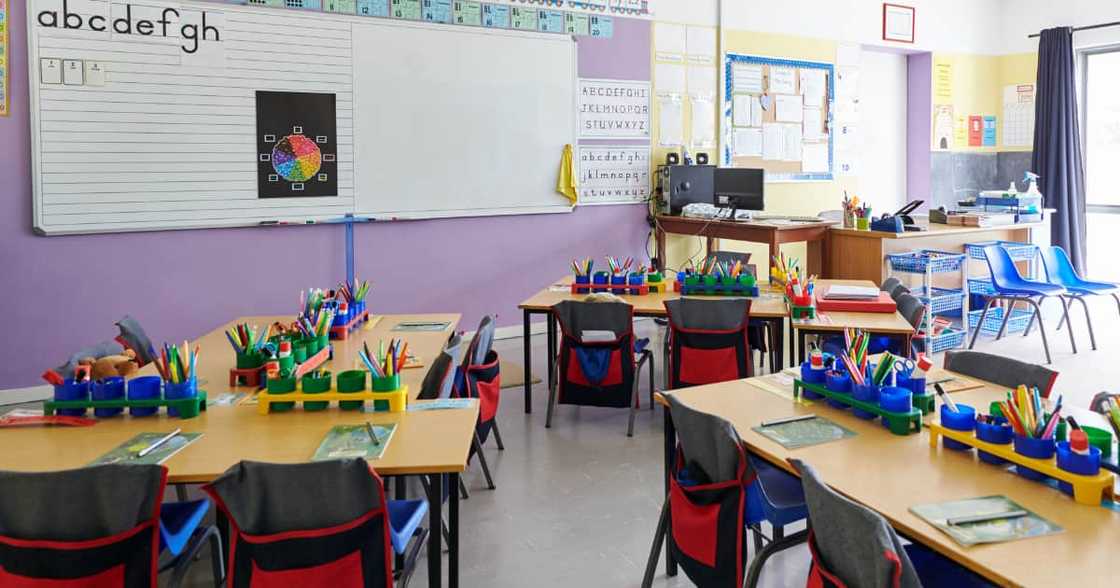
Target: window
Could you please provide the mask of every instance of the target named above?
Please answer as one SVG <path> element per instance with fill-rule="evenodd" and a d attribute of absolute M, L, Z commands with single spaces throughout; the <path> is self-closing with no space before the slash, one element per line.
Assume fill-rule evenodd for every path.
<path fill-rule="evenodd" d="M 1120 46 L 1081 51 L 1082 92 L 1081 101 L 1082 123 L 1081 127 L 1084 146 L 1087 216 L 1087 273 L 1095 279 L 1120 280 L 1120 264 L 1113 263 L 1113 252 L 1120 248 L 1120 176 L 1116 165 L 1120 158 Z"/>

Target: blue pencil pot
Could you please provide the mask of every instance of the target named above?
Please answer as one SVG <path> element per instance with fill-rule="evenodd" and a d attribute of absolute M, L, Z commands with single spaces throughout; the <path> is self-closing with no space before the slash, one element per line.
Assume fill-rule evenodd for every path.
<path fill-rule="evenodd" d="M 586 294 L 590 292 L 590 287 L 580 287 L 580 285 L 585 285 L 585 286 L 590 284 L 591 278 L 589 275 L 577 275 L 574 280 L 577 285 L 576 292 L 578 294 Z"/>
<path fill-rule="evenodd" d="M 853 397 L 857 400 L 874 404 L 879 404 L 881 389 L 873 384 L 852 384 Z M 878 416 L 874 413 L 857 408 L 853 408 L 852 413 L 856 416 L 863 419 L 871 419 Z"/>
<path fill-rule="evenodd" d="M 947 405 L 942 405 L 940 409 L 940 422 L 945 428 L 957 431 L 974 431 L 976 424 L 976 412 L 974 408 L 968 405 L 957 403 L 958 412 L 953 412 Z M 958 451 L 966 451 L 971 449 L 972 447 L 966 444 L 947 438 L 942 437 L 942 443 L 945 448 Z"/>
<path fill-rule="evenodd" d="M 610 278 L 610 284 L 613 286 L 625 286 L 627 283 L 627 276 L 624 274 L 613 274 Z"/>
<path fill-rule="evenodd" d="M 197 396 L 197 379 L 193 377 L 183 382 L 177 383 L 165 382 L 164 386 L 165 398 L 169 400 L 175 399 L 190 398 Z M 169 407 L 168 412 L 168 416 L 179 416 L 179 410 Z"/>
<path fill-rule="evenodd" d="M 352 304 L 352 316 L 357 317 L 364 313 L 366 309 L 366 302 L 363 300 L 359 301 L 354 301 Z"/>
<path fill-rule="evenodd" d="M 1015 435 L 1013 441 L 1015 452 L 1023 456 L 1042 459 L 1053 459 L 1056 449 L 1056 445 L 1053 439 L 1046 440 Z M 1033 481 L 1044 481 L 1049 478 L 1044 474 L 1021 465 L 1016 465 L 1016 472 L 1020 476 Z"/>
<path fill-rule="evenodd" d="M 604 285 L 608 284 L 611 276 L 610 272 L 601 271 L 593 273 L 592 283 L 598 285 Z"/>
<path fill-rule="evenodd" d="M 826 386 L 829 391 L 841 394 L 851 394 L 853 387 L 849 374 L 839 371 L 828 371 L 826 374 Z M 829 399 L 826 401 L 828 405 L 841 410 L 849 408 L 848 404 L 837 400 Z"/>
<path fill-rule="evenodd" d="M 90 388 L 91 396 L 92 400 L 96 401 L 103 400 L 123 400 L 125 397 L 125 381 L 123 377 L 110 377 L 93 382 Z M 96 408 L 94 411 L 94 416 L 100 418 L 112 417 L 123 413 L 123 408 Z"/>
<path fill-rule="evenodd" d="M 1077 454 L 1071 450 L 1069 442 L 1059 442 L 1056 447 L 1057 459 L 1057 464 L 1060 469 L 1072 473 L 1090 476 L 1094 476 L 1099 473 L 1101 456 L 1101 450 L 1093 446 L 1089 447 L 1090 455 Z M 1059 488 L 1068 495 L 1073 495 L 1073 488 L 1071 484 L 1059 481 Z"/>
<path fill-rule="evenodd" d="M 137 400 L 151 400 L 160 398 L 162 379 L 158 376 L 142 376 L 128 381 L 127 386 L 127 396 L 130 401 Z M 151 416 L 157 413 L 159 409 L 158 407 L 130 407 L 129 411 L 132 416 L 137 417 Z"/>
<path fill-rule="evenodd" d="M 926 395 L 926 377 L 921 377 L 915 378 L 911 377 L 899 376 L 897 380 L 897 386 L 907 388 L 911 390 L 913 395 L 918 396 Z"/>
<path fill-rule="evenodd" d="M 90 383 L 87 381 L 77 382 L 72 379 L 66 379 L 63 384 L 54 387 L 54 401 L 88 401 L 90 397 Z M 58 409 L 57 414 L 64 416 L 84 416 L 87 409 Z"/>
<path fill-rule="evenodd" d="M 826 384 L 826 371 L 822 369 L 820 370 L 813 370 L 809 362 L 804 362 L 801 366 L 801 380 L 805 383 L 809 384 L 822 385 Z M 824 396 L 808 389 L 802 389 L 802 393 L 805 398 L 811 400 L 819 400 Z"/>
<path fill-rule="evenodd" d="M 976 423 L 976 436 L 979 440 L 994 444 L 1003 445 L 1011 444 L 1013 439 L 1013 430 L 1007 423 L 1005 419 L 997 417 L 995 425 L 978 421 Z M 981 461 L 993 465 L 1002 465 L 1008 462 L 1004 459 L 984 451 L 978 451 L 978 456 Z"/>
<path fill-rule="evenodd" d="M 633 272 L 627 278 L 628 283 L 631 287 L 629 291 L 630 295 L 638 295 L 642 292 L 639 287 L 645 285 L 645 276 L 643 273 Z"/>
<path fill-rule="evenodd" d="M 347 311 L 344 312 L 340 310 L 335 313 L 333 320 L 333 326 L 344 326 L 349 323 L 350 319 L 351 309 L 348 308 Z"/>

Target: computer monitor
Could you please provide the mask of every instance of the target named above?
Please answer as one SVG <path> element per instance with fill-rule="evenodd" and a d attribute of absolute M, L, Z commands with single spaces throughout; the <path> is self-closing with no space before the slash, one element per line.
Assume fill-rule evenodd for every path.
<path fill-rule="evenodd" d="M 759 211 L 764 210 L 764 170 L 760 169 L 738 168 L 716 168 L 714 178 L 714 205 L 719 208 L 729 208 L 733 210 L 744 210 Z"/>

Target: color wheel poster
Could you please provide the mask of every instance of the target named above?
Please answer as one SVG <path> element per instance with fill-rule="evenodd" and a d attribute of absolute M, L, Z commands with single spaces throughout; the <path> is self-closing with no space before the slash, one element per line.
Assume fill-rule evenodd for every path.
<path fill-rule="evenodd" d="M 332 94 L 258 91 L 256 95 L 256 112 L 258 155 L 258 198 L 313 197 L 337 196 L 337 173 L 336 95 Z"/>

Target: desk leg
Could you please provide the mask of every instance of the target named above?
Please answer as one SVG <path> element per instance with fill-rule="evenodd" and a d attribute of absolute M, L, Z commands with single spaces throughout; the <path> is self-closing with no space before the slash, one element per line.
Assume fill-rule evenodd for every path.
<path fill-rule="evenodd" d="M 669 406 L 663 406 L 664 422 L 664 438 L 665 442 L 664 455 L 664 489 L 666 500 L 668 500 L 670 481 L 672 473 L 676 442 L 675 427 L 672 420 Z M 671 532 L 668 526 L 672 523 L 667 521 L 665 550 L 666 564 L 666 574 L 671 577 L 677 575 L 677 563 L 673 556 L 671 548 Z"/>
<path fill-rule="evenodd" d="M 555 358 L 557 354 L 556 345 L 556 337 L 557 323 L 551 312 L 547 317 L 547 371 L 549 386 L 553 381 L 555 366 Z"/>
<path fill-rule="evenodd" d="M 781 370 L 784 365 L 783 362 L 784 335 L 783 337 L 784 322 L 783 318 L 770 319 L 769 331 L 770 335 L 770 356 L 769 361 L 770 373 L 776 373 Z"/>
<path fill-rule="evenodd" d="M 529 415 L 532 411 L 532 360 L 530 311 L 526 308 L 523 312 L 523 347 L 524 375 L 524 412 Z"/>
<path fill-rule="evenodd" d="M 797 330 L 794 328 L 792 316 L 788 320 L 789 352 L 789 367 L 795 367 L 800 364 L 795 364 L 796 358 L 796 349 L 795 347 Z"/>
<path fill-rule="evenodd" d="M 710 258 L 712 254 L 718 246 L 718 240 L 710 236 L 705 237 L 706 258 Z"/>
<path fill-rule="evenodd" d="M 806 359 L 805 355 L 806 351 L 806 340 L 809 333 L 804 329 L 800 329 L 796 331 L 797 335 L 798 350 L 797 361 L 797 365 L 804 363 Z"/>
<path fill-rule="evenodd" d="M 433 474 L 429 476 L 428 493 L 429 511 L 428 564 L 429 588 L 440 588 L 442 584 L 442 535 L 441 531 L 442 519 L 442 512 L 443 474 Z M 452 488 L 452 493 L 457 493 L 457 485 Z"/>
<path fill-rule="evenodd" d="M 664 271 L 666 264 L 666 234 L 659 224 L 655 230 L 655 246 L 657 262 L 657 271 Z"/>
<path fill-rule="evenodd" d="M 448 526 L 449 530 L 448 545 L 448 570 L 449 588 L 458 588 L 459 582 L 459 494 L 458 490 L 460 475 L 456 473 L 450 473 L 448 484 L 450 489 L 448 511 Z"/>

